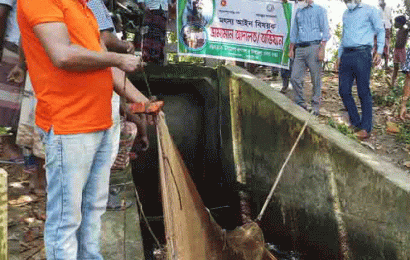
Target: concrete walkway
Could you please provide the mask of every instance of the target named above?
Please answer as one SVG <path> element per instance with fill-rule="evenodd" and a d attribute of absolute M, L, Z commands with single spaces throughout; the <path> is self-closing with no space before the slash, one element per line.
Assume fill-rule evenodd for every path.
<path fill-rule="evenodd" d="M 103 215 L 102 220 L 101 251 L 105 260 L 144 260 L 144 256 L 143 243 L 141 234 L 139 213 L 136 202 L 135 193 L 133 195 L 133 191 L 130 191 L 126 194 L 127 198 L 132 197 L 133 205 L 125 210 L 117 211 L 108 211 Z"/>

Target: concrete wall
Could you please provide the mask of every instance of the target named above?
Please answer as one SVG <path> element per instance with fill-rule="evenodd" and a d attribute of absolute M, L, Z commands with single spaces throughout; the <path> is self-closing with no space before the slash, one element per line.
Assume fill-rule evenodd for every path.
<path fill-rule="evenodd" d="M 275 243 L 288 245 L 288 249 L 300 252 L 304 259 L 401 259 L 410 259 L 410 179 L 409 174 L 386 162 L 356 141 L 350 139 L 328 126 L 319 123 L 316 118 L 312 117 L 305 132 L 288 164 L 270 205 L 261 223 L 267 241 Z M 222 146 L 222 158 L 227 171 L 234 165 L 238 181 L 247 186 L 252 197 L 253 211 L 256 217 L 283 163 L 309 114 L 295 105 L 286 97 L 238 67 L 219 67 L 218 72 L 221 95 L 220 99 L 222 118 L 221 128 Z"/>
<path fill-rule="evenodd" d="M 282 245 L 282 249 L 298 251 L 304 259 L 410 259 L 409 211 L 410 207 L 410 178 L 408 174 L 388 163 L 357 142 L 346 137 L 337 131 L 320 123 L 313 117 L 310 121 L 303 137 L 288 164 L 270 205 L 261 222 L 266 241 Z M 195 82 L 190 86 L 200 92 L 202 88 L 211 88 L 200 94 L 206 98 L 204 112 L 219 110 L 219 117 L 208 118 L 203 126 L 208 134 L 213 131 L 217 131 L 219 139 L 211 141 L 212 146 L 205 148 L 211 150 L 219 142 L 222 171 L 211 172 L 219 175 L 232 185 L 226 189 L 245 189 L 251 195 L 254 218 L 258 214 L 267 195 L 284 161 L 309 114 L 295 105 L 287 98 L 239 67 L 227 66 L 218 68 L 217 75 L 213 69 L 194 66 L 175 65 L 161 68 L 147 68 L 146 73 L 152 85 L 163 84 L 163 88 L 173 88 L 177 93 L 187 81 Z M 145 83 L 140 74 L 134 76 L 134 84 L 143 91 Z M 204 159 L 208 164 L 215 155 L 215 150 L 212 156 Z M 175 126 L 178 132 L 178 119 Z M 216 190 L 210 189 L 216 195 Z"/>

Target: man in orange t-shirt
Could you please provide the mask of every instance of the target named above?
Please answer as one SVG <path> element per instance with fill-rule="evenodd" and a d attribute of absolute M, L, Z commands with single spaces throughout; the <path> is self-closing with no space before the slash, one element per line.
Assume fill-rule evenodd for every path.
<path fill-rule="evenodd" d="M 85 0 L 32 0 L 28 1 L 18 0 L 18 21 L 21 33 L 22 43 L 32 84 L 38 100 L 36 111 L 36 124 L 45 144 L 47 188 L 47 216 L 44 235 L 47 259 L 102 259 L 99 249 L 99 241 L 101 218 L 107 203 L 112 144 L 112 134 L 111 101 L 113 86 L 111 67 L 115 67 L 126 72 L 131 72 L 143 66 L 141 58 L 133 55 L 108 52 L 101 42 L 98 25 L 92 12 L 88 8 Z"/>

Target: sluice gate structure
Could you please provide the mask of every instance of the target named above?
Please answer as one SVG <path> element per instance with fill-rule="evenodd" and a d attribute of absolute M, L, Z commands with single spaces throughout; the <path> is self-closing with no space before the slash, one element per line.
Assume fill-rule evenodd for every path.
<path fill-rule="evenodd" d="M 221 66 L 215 69 L 206 67 L 182 65 L 168 65 L 162 68 L 147 67 L 145 71 L 151 93 L 165 101 L 164 112 L 169 131 L 184 160 L 204 203 L 218 224 L 229 230 L 241 225 L 239 194 L 246 193 L 251 209 L 251 218 L 256 219 L 275 179 L 309 114 L 264 82 L 238 66 Z M 283 245 L 286 250 L 297 251 L 303 259 L 408 259 L 410 255 L 410 178 L 409 174 L 382 159 L 360 143 L 345 136 L 329 126 L 322 124 L 315 118 L 311 118 L 299 143 L 288 163 L 271 202 L 260 223 L 266 242 Z M 134 179 L 146 213 L 153 222 L 161 222 L 162 211 L 158 172 L 158 155 L 155 131 L 152 127 L 150 151 L 140 155 L 133 165 Z M 142 74 L 135 74 L 130 77 L 135 85 L 147 95 L 146 82 Z M 144 245 L 147 251 L 144 234 Z M 165 244 L 165 236 L 161 239 Z"/>
<path fill-rule="evenodd" d="M 168 127 L 204 203 L 217 223 L 228 230 L 241 225 L 240 206 L 240 194 L 246 194 L 250 207 L 251 216 L 254 220 L 260 211 L 283 163 L 309 115 L 289 99 L 243 69 L 235 66 L 222 66 L 215 68 L 186 65 L 168 65 L 160 68 L 148 66 L 145 70 L 151 93 L 165 101 L 164 112 Z M 410 258 L 410 175 L 379 157 L 366 147 L 312 118 L 287 165 L 271 202 L 260 223 L 265 241 L 298 252 L 302 259 L 375 259 L 404 260 Z M 104 219 L 102 246 L 105 259 L 150 259 L 149 251 L 154 247 L 149 234 L 143 232 L 143 242 L 137 227 L 139 216 L 131 212 L 137 212 L 137 207 L 130 207 L 126 212 L 108 213 Z M 137 188 L 145 212 L 154 232 L 162 243 L 166 243 L 163 224 L 157 146 L 155 127 L 150 127 L 150 150 L 139 155 L 132 165 L 134 182 Z M 149 95 L 144 75 L 136 73 L 129 77 L 136 87 Z M 139 252 L 143 245 L 146 252 L 144 257 Z M 140 220 L 142 230 L 146 225 Z"/>

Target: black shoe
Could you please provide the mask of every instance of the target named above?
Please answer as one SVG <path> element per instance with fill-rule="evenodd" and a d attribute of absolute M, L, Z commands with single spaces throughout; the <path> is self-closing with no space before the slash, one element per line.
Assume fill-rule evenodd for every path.
<path fill-rule="evenodd" d="M 319 116 L 320 114 L 319 110 L 313 109 L 314 108 L 311 108 L 307 109 L 308 112 L 313 114 L 315 116 Z"/>
<path fill-rule="evenodd" d="M 285 94 L 287 93 L 288 89 L 289 88 L 285 88 L 283 87 L 280 91 L 280 93 Z"/>

